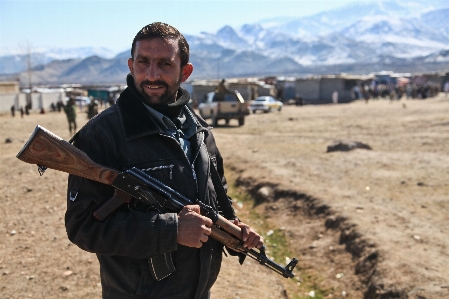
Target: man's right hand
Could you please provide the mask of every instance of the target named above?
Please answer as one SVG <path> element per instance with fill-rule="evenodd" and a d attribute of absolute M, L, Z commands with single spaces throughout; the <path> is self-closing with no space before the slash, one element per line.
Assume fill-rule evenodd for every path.
<path fill-rule="evenodd" d="M 204 216 L 200 215 L 200 207 L 197 205 L 185 205 L 181 211 L 178 215 L 178 229 L 177 242 L 182 245 L 190 247 L 200 248 L 205 241 L 207 243 L 208 237 L 211 233 L 211 228 L 210 228 L 213 224 L 212 220 Z"/>

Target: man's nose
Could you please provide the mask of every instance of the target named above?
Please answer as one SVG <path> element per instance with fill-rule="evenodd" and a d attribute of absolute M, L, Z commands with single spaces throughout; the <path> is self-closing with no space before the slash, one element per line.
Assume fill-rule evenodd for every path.
<path fill-rule="evenodd" d="M 149 79 L 147 80 L 154 81 L 160 79 L 160 70 L 157 64 L 151 63 L 149 67 L 147 68 L 146 77 Z"/>

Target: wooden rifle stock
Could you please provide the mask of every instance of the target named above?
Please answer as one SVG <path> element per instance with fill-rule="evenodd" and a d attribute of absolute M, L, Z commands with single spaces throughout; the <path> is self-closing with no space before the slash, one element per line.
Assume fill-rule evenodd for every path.
<path fill-rule="evenodd" d="M 44 128 L 38 125 L 24 146 L 16 157 L 25 162 L 31 164 L 36 164 L 41 168 L 43 167 L 57 170 L 82 177 L 105 184 L 111 185 L 116 178 L 119 172 L 115 170 L 98 164 L 91 160 L 85 153 L 56 135 Z"/>

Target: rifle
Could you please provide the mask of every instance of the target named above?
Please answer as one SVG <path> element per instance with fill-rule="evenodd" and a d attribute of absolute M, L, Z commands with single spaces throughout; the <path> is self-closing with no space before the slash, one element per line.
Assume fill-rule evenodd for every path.
<path fill-rule="evenodd" d="M 201 214 L 211 219 L 214 224 L 211 229 L 211 237 L 233 250 L 242 253 L 286 278 L 293 278 L 295 274 L 291 273 L 299 260 L 293 258 L 287 266 L 283 267 L 268 258 L 265 253 L 265 246 L 258 250 L 244 248 L 241 239 L 241 228 L 235 225 L 220 215 L 211 207 L 197 200 L 192 201 L 139 169 L 133 168 L 120 172 L 114 169 L 103 166 L 94 162 L 82 151 L 46 129 L 38 125 L 24 146 L 15 157 L 29 164 L 37 164 L 41 176 L 47 168 L 57 170 L 89 179 L 94 181 L 113 186 L 115 190 L 113 196 L 95 211 L 93 216 L 100 221 L 104 219 L 124 203 L 129 203 L 133 197 L 151 206 L 161 214 L 167 210 L 178 212 L 186 205 L 196 204 L 200 206 Z"/>

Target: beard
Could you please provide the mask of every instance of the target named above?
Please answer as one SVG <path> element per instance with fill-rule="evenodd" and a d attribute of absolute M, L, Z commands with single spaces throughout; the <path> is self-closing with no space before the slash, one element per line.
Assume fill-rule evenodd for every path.
<path fill-rule="evenodd" d="M 146 103 L 150 105 L 162 105 L 166 104 L 167 105 L 175 102 L 178 89 L 179 89 L 181 80 L 182 73 L 176 81 L 175 81 L 173 85 L 169 86 L 169 84 L 165 82 L 160 80 L 154 81 L 143 81 L 138 84 L 134 78 L 134 83 L 137 89 L 142 95 Z M 144 87 L 146 85 L 159 85 L 165 87 L 165 91 L 162 95 L 158 96 L 153 96 L 146 93 Z"/>

